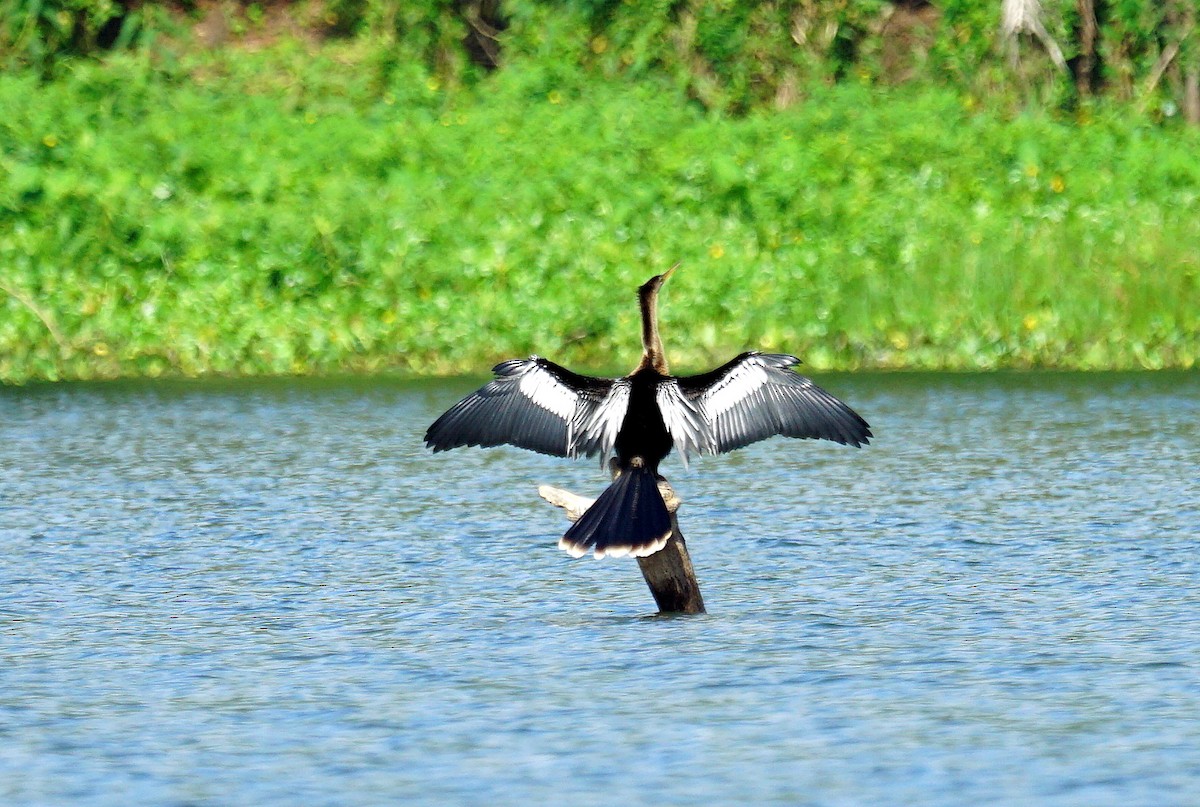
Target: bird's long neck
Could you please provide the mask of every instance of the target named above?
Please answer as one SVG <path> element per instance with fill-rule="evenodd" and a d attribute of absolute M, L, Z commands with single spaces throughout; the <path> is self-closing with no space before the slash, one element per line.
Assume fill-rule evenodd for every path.
<path fill-rule="evenodd" d="M 663 375 L 668 374 L 668 366 L 658 329 L 657 312 L 657 288 L 650 288 L 641 290 L 639 298 L 642 320 L 642 339 L 644 352 L 642 360 L 638 367 L 635 371 L 650 368 Z"/>

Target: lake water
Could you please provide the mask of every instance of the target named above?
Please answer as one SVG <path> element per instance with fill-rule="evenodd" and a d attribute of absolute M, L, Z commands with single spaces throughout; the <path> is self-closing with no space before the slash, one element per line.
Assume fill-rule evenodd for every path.
<path fill-rule="evenodd" d="M 425 425 L 478 381 L 409 384 L 354 381 L 55 386 L 0 391 L 0 803 L 148 805 L 307 804 L 899 804 L 1200 805 L 1200 374 L 1124 375 L 856 375 L 821 379 L 871 421 L 878 439 L 864 450 L 780 438 L 728 456 L 663 467 L 685 504 L 679 513 L 710 613 L 694 617 L 659 617 L 633 560 L 572 559 L 555 547 L 567 521 L 534 493 L 541 482 L 596 495 L 606 482 L 594 462 L 575 463 L 505 448 L 429 455 L 419 442 Z"/>

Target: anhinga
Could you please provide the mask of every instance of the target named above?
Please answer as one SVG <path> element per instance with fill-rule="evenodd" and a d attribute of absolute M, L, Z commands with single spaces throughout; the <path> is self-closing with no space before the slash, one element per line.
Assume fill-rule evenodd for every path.
<path fill-rule="evenodd" d="M 576 558 L 591 550 L 596 556 L 649 555 L 663 548 L 672 530 L 670 516 L 657 486 L 659 464 L 674 446 L 686 464 L 688 454 L 722 454 L 774 435 L 825 439 L 858 447 L 872 436 L 868 423 L 842 402 L 790 368 L 801 362 L 792 355 L 746 352 L 707 374 L 680 377 L 670 376 L 657 325 L 657 295 L 674 268 L 639 287 L 644 355 L 631 375 L 617 379 L 583 376 L 539 356 L 505 361 L 494 367 L 495 379 L 448 410 L 427 431 L 424 442 L 436 452 L 463 446 L 492 446 L 507 444 L 551 455 L 571 457 L 615 454 L 617 477 L 558 543 Z"/>

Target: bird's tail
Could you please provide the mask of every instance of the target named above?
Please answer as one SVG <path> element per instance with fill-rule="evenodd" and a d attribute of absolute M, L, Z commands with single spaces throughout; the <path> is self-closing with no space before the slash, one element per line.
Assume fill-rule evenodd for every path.
<path fill-rule="evenodd" d="M 671 518 L 658 487 L 655 473 L 643 465 L 625 469 L 559 540 L 559 546 L 573 556 L 580 557 L 590 551 L 598 558 L 606 556 L 615 557 L 630 555 L 638 557 L 651 555 L 664 547 L 672 531 Z"/>

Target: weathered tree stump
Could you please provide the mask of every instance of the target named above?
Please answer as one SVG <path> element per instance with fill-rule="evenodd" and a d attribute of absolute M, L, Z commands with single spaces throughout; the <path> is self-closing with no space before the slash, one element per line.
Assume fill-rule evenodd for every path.
<path fill-rule="evenodd" d="M 640 569 L 661 613 L 705 613 L 705 608 L 686 543 L 678 525 L 677 511 L 681 503 L 666 479 L 659 481 L 659 489 L 670 513 L 672 533 L 662 549 L 650 555 L 637 558 Z M 570 521 L 576 521 L 595 501 L 559 488 L 543 485 L 538 489 L 541 496 L 553 505 L 563 508 Z"/>

